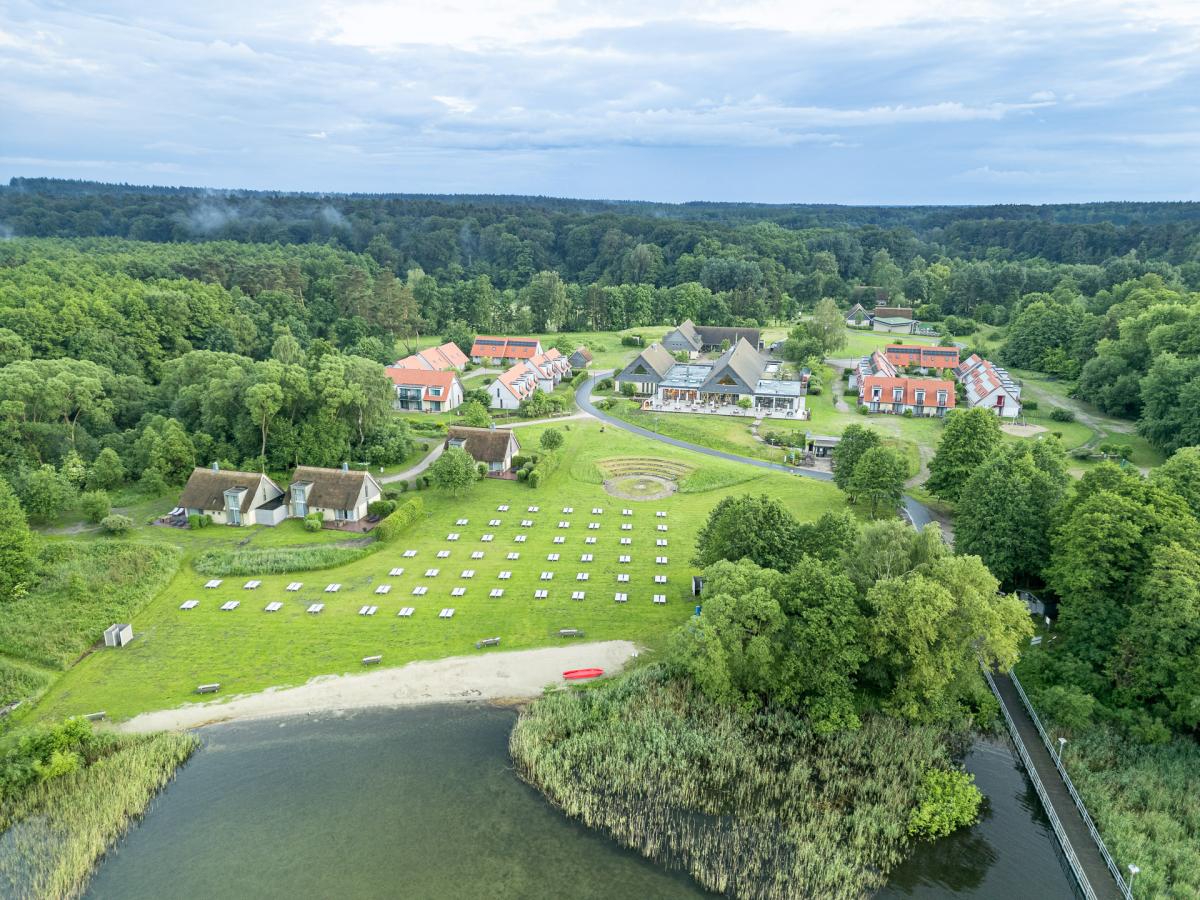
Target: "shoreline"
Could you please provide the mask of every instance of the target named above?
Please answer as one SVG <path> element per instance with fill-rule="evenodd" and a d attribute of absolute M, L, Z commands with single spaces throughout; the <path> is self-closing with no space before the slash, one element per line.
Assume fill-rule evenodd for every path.
<path fill-rule="evenodd" d="M 176 708 L 142 713 L 114 727 L 124 733 L 186 730 L 224 722 L 273 718 L 356 709 L 486 701 L 518 702 L 539 697 L 546 686 L 563 684 L 562 673 L 566 669 L 598 666 L 608 674 L 618 673 L 640 649 L 629 640 L 569 644 L 564 646 L 415 661 L 396 668 L 349 674 L 318 676 L 302 685 L 233 696 L 223 701 L 187 704 Z"/>

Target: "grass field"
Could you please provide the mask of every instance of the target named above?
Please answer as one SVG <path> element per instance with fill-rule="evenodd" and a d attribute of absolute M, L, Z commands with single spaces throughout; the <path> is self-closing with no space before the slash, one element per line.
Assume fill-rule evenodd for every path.
<path fill-rule="evenodd" d="M 165 589 L 133 619 L 136 638 L 130 646 L 92 653 L 52 686 L 34 714 L 48 719 L 104 709 L 114 719 L 194 701 L 197 684 L 220 681 L 223 696 L 300 683 L 315 675 L 360 671 L 363 656 L 382 654 L 385 667 L 413 660 L 474 653 L 475 640 L 500 635 L 505 650 L 556 644 L 559 628 L 582 628 L 590 639 L 632 639 L 653 648 L 692 612 L 690 581 L 694 537 L 711 507 L 726 494 L 766 492 L 781 499 L 804 521 L 843 505 L 843 496 L 830 484 L 768 473 L 670 448 L 611 428 L 600 434 L 598 422 L 574 422 L 568 430 L 567 460 L 536 490 L 514 481 L 484 480 L 462 499 L 426 492 L 427 517 L 393 545 L 343 567 L 295 575 L 263 575 L 258 590 L 243 590 L 244 577 L 226 579 L 218 589 L 208 590 L 190 562 L 203 549 L 230 548 L 247 537 L 254 548 L 329 541 L 342 535 L 309 534 L 290 523 L 275 529 L 208 529 L 198 532 L 142 527 L 131 539 L 175 542 L 184 546 L 184 563 Z M 685 489 L 666 499 L 643 502 L 618 500 L 604 492 L 597 461 L 641 456 L 682 461 L 694 468 Z M 320 616 L 304 612 L 312 601 L 327 604 Z M 522 430 L 522 441 L 536 441 L 540 426 Z M 268 615 L 262 608 L 270 601 L 283 601 L 283 609 Z M 417 608 L 411 620 L 396 616 L 403 605 Z M 242 601 L 233 612 L 218 611 L 221 602 Z M 375 616 L 358 616 L 359 607 L 378 605 Z M 187 598 L 201 601 L 192 611 L 177 608 Z M 439 609 L 455 607 L 453 619 L 438 619 Z M 283 590 L 292 580 L 305 583 L 298 593 Z M 629 593 L 625 605 L 613 602 L 616 591 Z M 668 596 L 665 606 L 651 602 L 655 592 Z M 338 593 L 324 594 L 326 584 L 341 583 Z M 387 596 L 373 593 L 380 584 L 392 585 Z M 533 591 L 545 588 L 550 597 L 535 601 Z M 465 597 L 451 597 L 454 587 L 466 587 Z M 669 577 L 665 586 L 653 583 L 655 574 Z M 504 589 L 501 599 L 488 597 L 492 588 Z M 388 577 L 392 567 L 404 567 L 402 576 Z M 416 586 L 427 587 L 426 596 L 412 596 Z M 583 601 L 570 599 L 575 590 L 586 591 Z M 617 573 L 628 573 L 629 583 L 617 583 Z M 472 579 L 459 577 L 465 568 L 476 571 Z M 575 580 L 578 572 L 589 572 L 587 583 Z M 555 573 L 551 581 L 540 580 L 543 570 Z M 656 565 L 655 556 L 667 556 L 667 565 Z M 632 517 L 621 516 L 622 507 L 634 509 Z M 619 563 L 622 552 L 633 561 Z"/>
<path fill-rule="evenodd" d="M 889 344 L 914 344 L 937 345 L 939 338 L 916 335 L 895 334 L 850 328 L 846 328 L 847 345 L 830 355 L 837 358 L 851 358 L 865 356 Z"/>

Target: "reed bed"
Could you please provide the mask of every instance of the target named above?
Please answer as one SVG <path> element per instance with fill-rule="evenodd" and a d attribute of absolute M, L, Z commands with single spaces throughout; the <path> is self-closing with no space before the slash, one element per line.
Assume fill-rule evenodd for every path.
<path fill-rule="evenodd" d="M 25 596 L 0 602 L 0 653 L 42 666 L 65 669 L 101 637 L 104 628 L 115 622 L 129 622 L 163 589 L 177 570 L 181 553 L 178 548 L 142 543 L 108 541 L 47 543 L 40 552 L 38 581 Z"/>
<path fill-rule="evenodd" d="M 0 657 L 0 708 L 18 701 L 28 702 L 40 696 L 55 678 L 57 673 L 41 668 Z"/>
<path fill-rule="evenodd" d="M 80 897 L 98 861 L 143 813 L 156 793 L 166 785 L 179 767 L 199 745 L 198 739 L 189 734 L 163 733 L 137 736 L 104 735 L 101 755 L 87 766 L 69 774 L 39 782 L 14 798 L 8 798 L 0 815 L 0 896 L 44 900 Z"/>
<path fill-rule="evenodd" d="M 821 897 L 836 900 L 868 897 L 886 882 L 888 872 L 906 857 L 912 844 L 906 826 L 925 772 L 932 767 L 950 768 L 949 736 L 935 729 L 914 727 L 889 718 L 867 715 L 860 730 L 822 737 L 814 733 L 801 716 L 775 711 L 747 720 L 710 703 L 658 667 L 648 667 L 587 689 L 548 695 L 523 712 L 509 740 L 518 774 L 564 811 L 660 864 L 685 870 L 705 888 L 737 898 Z"/>
<path fill-rule="evenodd" d="M 353 547 L 330 545 L 229 549 L 212 549 L 201 554 L 193 561 L 193 567 L 199 574 L 212 577 L 251 575 L 274 575 L 329 568 L 350 564 L 381 549 L 383 544 L 376 542 L 365 546 Z"/>

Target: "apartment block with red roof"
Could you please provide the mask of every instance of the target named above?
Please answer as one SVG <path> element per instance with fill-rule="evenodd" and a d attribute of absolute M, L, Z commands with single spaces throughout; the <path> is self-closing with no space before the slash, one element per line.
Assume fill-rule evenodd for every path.
<path fill-rule="evenodd" d="M 886 346 L 884 353 L 888 361 L 897 367 L 912 366 L 927 370 L 955 369 L 960 363 L 958 347 L 940 347 L 921 345 L 894 344 Z"/>
<path fill-rule="evenodd" d="M 540 389 L 547 392 L 551 391 L 571 370 L 569 362 L 557 349 L 552 348 L 544 353 L 532 357 L 524 363 L 537 377 Z"/>
<path fill-rule="evenodd" d="M 438 347 L 428 348 L 397 361 L 393 367 L 400 368 L 421 369 L 429 371 L 445 371 L 449 370 L 462 371 L 469 361 L 467 357 L 455 343 L 449 342 Z"/>
<path fill-rule="evenodd" d="M 517 337 L 513 338 L 497 336 L 480 335 L 475 338 L 470 355 L 473 362 L 494 365 L 513 365 L 543 353 L 540 341 L 535 338 Z"/>
<path fill-rule="evenodd" d="M 387 367 L 385 371 L 393 383 L 395 391 L 394 408 L 398 410 L 430 412 L 448 411 L 457 408 L 463 402 L 463 389 L 455 371 L 432 371 L 419 368 L 396 367 Z"/>
<path fill-rule="evenodd" d="M 859 379 L 859 402 L 872 413 L 901 414 L 905 412 L 922 417 L 943 416 L 956 405 L 955 385 L 952 381 L 940 379 L 899 377 L 869 374 Z"/>
<path fill-rule="evenodd" d="M 521 362 L 512 366 L 494 380 L 487 388 L 490 399 L 490 406 L 495 409 L 514 410 L 518 408 L 521 402 L 534 394 L 539 388 L 538 369 Z"/>
<path fill-rule="evenodd" d="M 964 387 L 967 404 L 971 407 L 987 408 L 1002 418 L 1015 419 L 1019 417 L 1022 409 L 1019 386 L 1006 370 L 974 354 L 954 369 L 955 376 Z"/>

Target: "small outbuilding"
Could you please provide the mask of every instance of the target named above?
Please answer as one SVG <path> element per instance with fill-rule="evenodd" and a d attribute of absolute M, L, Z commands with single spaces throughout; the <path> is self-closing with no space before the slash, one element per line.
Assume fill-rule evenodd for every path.
<path fill-rule="evenodd" d="M 520 452 L 520 443 L 511 429 L 487 428 L 464 426 L 450 426 L 447 431 L 446 448 L 459 448 L 464 450 L 477 462 L 481 462 L 487 465 L 489 474 L 498 475 L 511 470 L 513 456 Z"/>
<path fill-rule="evenodd" d="M 133 634 L 132 625 L 128 623 L 110 625 L 104 632 L 104 642 L 106 647 L 121 647 L 131 642 L 133 638 Z"/>
<path fill-rule="evenodd" d="M 570 355 L 569 361 L 573 369 L 586 369 L 593 361 L 593 355 L 587 347 L 580 346 Z"/>

